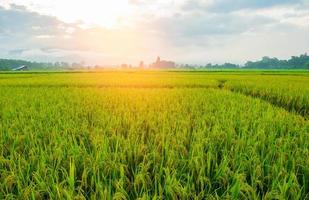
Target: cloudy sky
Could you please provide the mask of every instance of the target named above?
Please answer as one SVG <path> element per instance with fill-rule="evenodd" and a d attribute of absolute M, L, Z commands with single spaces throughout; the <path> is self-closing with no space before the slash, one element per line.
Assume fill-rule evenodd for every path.
<path fill-rule="evenodd" d="M 183 63 L 205 64 L 209 62 L 217 63 L 228 62 L 243 63 L 248 60 L 256 60 L 266 55 L 271 57 L 288 58 L 293 55 L 309 52 L 309 0 L 89 0 L 85 1 L 67 0 L 0 0 L 0 58 L 14 58 L 41 61 L 64 61 L 75 62 L 84 61 L 89 64 L 98 64 L 111 65 L 125 63 L 137 64 L 140 60 L 151 62 L 159 55 L 163 58 Z"/>

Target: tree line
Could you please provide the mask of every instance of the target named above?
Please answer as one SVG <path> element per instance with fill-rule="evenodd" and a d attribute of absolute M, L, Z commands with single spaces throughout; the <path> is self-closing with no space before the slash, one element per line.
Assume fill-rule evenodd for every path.
<path fill-rule="evenodd" d="M 299 56 L 292 56 L 290 59 L 286 60 L 280 60 L 277 58 L 271 58 L 266 56 L 264 57 L 260 60 L 255 62 L 249 61 L 243 66 L 246 68 L 257 68 L 268 69 L 266 68 L 275 69 L 309 69 L 309 57 L 307 54 L 303 54 Z"/>
<path fill-rule="evenodd" d="M 0 59 L 0 71 L 9 71 L 13 69 L 24 65 L 26 66 L 31 70 L 63 70 L 83 68 L 84 67 L 84 63 L 83 62 L 79 63 L 58 62 L 34 62 L 22 60 L 10 59 Z"/>
<path fill-rule="evenodd" d="M 196 68 L 203 69 L 203 68 L 208 69 L 309 69 L 309 57 L 306 53 L 299 56 L 292 56 L 290 59 L 286 60 L 281 60 L 277 58 L 271 58 L 267 56 L 266 56 L 261 59 L 257 61 L 248 61 L 243 65 L 235 64 L 231 63 L 217 64 L 213 64 L 209 63 L 204 66 L 192 65 L 184 64 L 186 65 L 182 65 L 178 66 L 181 68 L 196 69 Z"/>
<path fill-rule="evenodd" d="M 266 56 L 261 59 L 257 61 L 247 61 L 244 65 L 240 65 L 231 63 L 217 64 L 212 64 L 210 63 L 204 66 L 198 65 L 190 65 L 186 64 L 177 66 L 178 68 L 193 69 L 309 69 L 309 57 L 306 53 L 299 56 L 293 56 L 287 60 L 281 60 L 277 58 L 271 58 Z M 84 68 L 84 62 L 78 63 L 56 62 L 53 63 L 49 62 L 34 62 L 22 60 L 8 59 L 0 59 L 0 71 L 8 71 L 21 66 L 25 65 L 31 70 L 61 70 L 76 69 L 80 69 Z"/>

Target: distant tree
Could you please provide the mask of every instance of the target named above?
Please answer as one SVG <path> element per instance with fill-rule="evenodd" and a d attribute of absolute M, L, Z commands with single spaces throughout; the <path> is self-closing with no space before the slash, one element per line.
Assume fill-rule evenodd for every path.
<path fill-rule="evenodd" d="M 226 63 L 222 65 L 222 67 L 228 69 L 232 69 L 239 68 L 239 65 L 230 63 Z"/>
<path fill-rule="evenodd" d="M 61 67 L 61 63 L 59 62 L 55 62 L 54 67 L 59 68 Z"/>
<path fill-rule="evenodd" d="M 76 62 L 72 63 L 71 67 L 77 69 L 84 67 L 79 63 L 74 63 Z"/>
<path fill-rule="evenodd" d="M 207 63 L 205 67 L 208 68 L 212 68 L 212 65 L 213 64 L 209 63 L 208 64 Z"/>
<path fill-rule="evenodd" d="M 61 68 L 69 68 L 69 63 L 65 62 L 61 62 Z"/>
<path fill-rule="evenodd" d="M 309 57 L 307 54 L 303 54 L 299 56 L 293 56 L 288 60 L 280 60 L 276 58 L 271 58 L 266 56 L 261 59 L 260 61 L 256 61 L 254 62 L 250 61 L 246 62 L 245 66 L 243 67 L 248 68 L 254 68 L 273 69 L 282 69 L 286 68 L 293 69 L 297 69 L 306 68 L 306 63 L 309 62 Z"/>

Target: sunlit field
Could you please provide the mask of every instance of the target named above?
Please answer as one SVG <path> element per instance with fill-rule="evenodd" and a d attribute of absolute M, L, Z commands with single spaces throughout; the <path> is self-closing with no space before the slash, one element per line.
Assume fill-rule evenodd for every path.
<path fill-rule="evenodd" d="M 309 199 L 309 73 L 304 71 L 252 72 L 191 72 L 133 71 L 127 72 L 107 71 L 98 73 L 12 73 L 0 74 L 0 199 L 191 199 Z"/>

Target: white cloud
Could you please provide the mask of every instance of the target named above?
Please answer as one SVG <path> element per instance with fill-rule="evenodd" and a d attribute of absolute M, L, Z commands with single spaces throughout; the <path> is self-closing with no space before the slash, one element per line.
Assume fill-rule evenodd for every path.
<path fill-rule="evenodd" d="M 240 0 L 233 1 L 223 0 L 156 0 L 152 1 L 142 0 L 101 1 L 97 0 L 82 1 L 38 0 L 2 0 L 0 4 L 7 8 L 0 8 L 0 56 L 19 57 L 24 59 L 78 61 L 83 60 L 89 63 L 119 64 L 124 62 L 137 63 L 142 59 L 149 63 L 158 55 L 184 63 L 229 62 L 243 62 L 249 59 L 256 59 L 265 55 L 276 56 L 284 58 L 309 51 L 309 9 L 307 0 L 281 0 L 259 0 L 250 1 Z M 15 3 L 23 6 L 9 5 L 8 3 Z"/>

